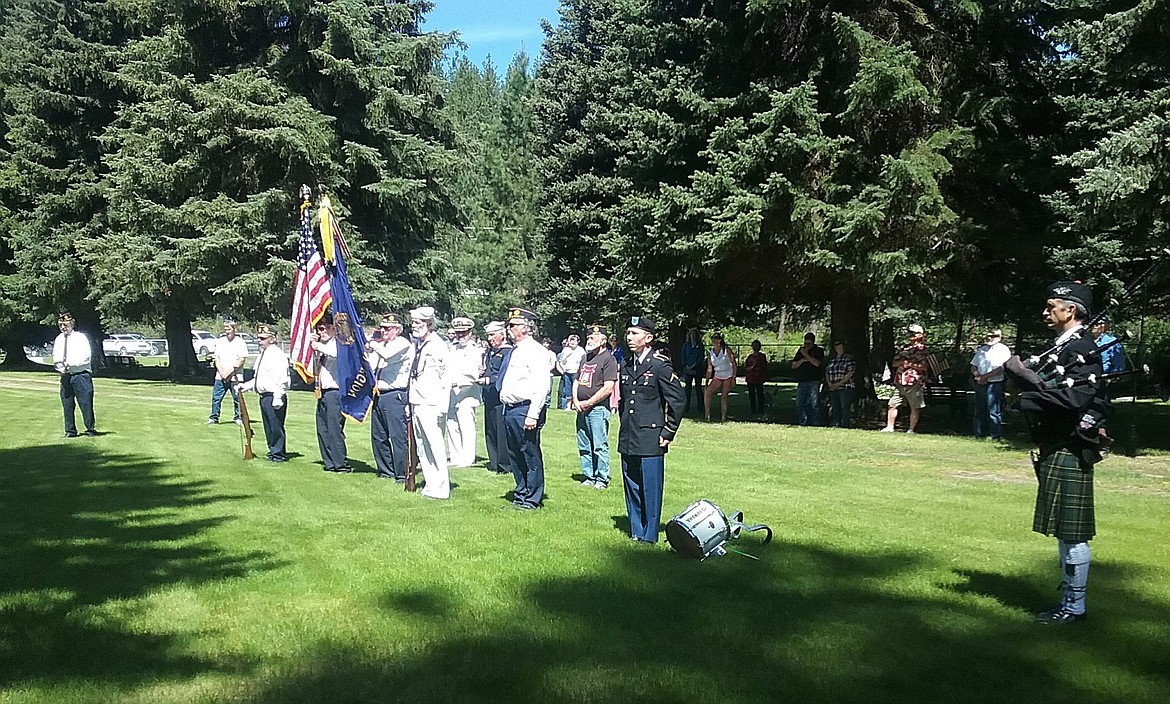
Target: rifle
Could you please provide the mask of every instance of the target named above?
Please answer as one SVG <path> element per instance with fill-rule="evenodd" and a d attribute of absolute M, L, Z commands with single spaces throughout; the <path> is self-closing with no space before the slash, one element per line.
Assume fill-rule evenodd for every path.
<path fill-rule="evenodd" d="M 254 433 L 251 427 L 248 409 L 245 401 L 244 394 L 237 383 L 236 388 L 236 395 L 240 408 L 240 413 L 242 422 L 243 446 L 243 460 L 254 460 L 252 441 Z"/>
<path fill-rule="evenodd" d="M 408 492 L 415 492 L 416 488 L 415 475 L 418 463 L 417 449 L 413 426 L 413 416 L 408 403 L 406 409 L 406 427 L 408 452 L 406 472 L 406 478 L 404 490 Z"/>

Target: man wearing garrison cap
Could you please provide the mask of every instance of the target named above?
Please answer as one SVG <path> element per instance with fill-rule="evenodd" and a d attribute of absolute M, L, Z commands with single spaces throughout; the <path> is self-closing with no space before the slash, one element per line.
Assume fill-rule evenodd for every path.
<path fill-rule="evenodd" d="M 1056 606 L 1035 616 L 1039 623 L 1053 625 L 1072 624 L 1086 619 L 1086 595 L 1090 556 L 1089 542 L 1096 532 L 1093 493 L 1093 467 L 1100 459 L 1100 429 L 1108 402 L 1104 395 L 1100 355 L 1092 336 L 1084 326 L 1091 314 L 1093 299 L 1090 289 L 1080 282 L 1060 281 L 1049 287 L 1042 316 L 1056 336 L 1053 365 L 1042 359 L 1036 369 L 1028 369 L 1018 357 L 1011 357 L 1004 367 L 1017 379 L 1020 389 L 1019 408 L 1030 416 L 1031 439 L 1039 446 L 1032 459 L 1039 485 L 1033 519 L 1033 531 L 1056 537 L 1063 585 L 1062 601 Z"/>
<path fill-rule="evenodd" d="M 621 365 L 619 405 L 620 421 L 619 442 L 626 502 L 631 528 L 631 539 L 646 543 L 657 543 L 664 481 L 664 457 L 679 428 L 684 412 L 686 399 L 680 380 L 675 374 L 668 357 L 652 352 L 655 330 L 653 322 L 645 316 L 632 316 L 626 324 L 626 339 L 631 352 Z"/>
<path fill-rule="evenodd" d="M 535 314 L 528 310 L 516 307 L 509 310 L 506 322 L 508 333 L 515 346 L 504 362 L 500 374 L 500 398 L 503 403 L 508 452 L 516 486 L 512 505 L 519 510 L 534 510 L 542 507 L 544 496 L 544 470 L 540 433 L 546 418 L 546 402 L 551 386 L 549 357 L 546 349 L 532 337 L 536 319 Z"/>
<path fill-rule="evenodd" d="M 259 397 L 259 403 L 268 451 L 267 457 L 271 462 L 280 463 L 287 461 L 285 422 L 287 411 L 285 402 L 290 384 L 290 359 L 276 342 L 276 334 L 268 325 L 260 325 L 256 333 L 261 348 L 253 363 L 254 377 L 240 386 L 241 391 L 255 390 Z"/>
<path fill-rule="evenodd" d="M 407 439 L 407 413 L 410 372 L 414 355 L 414 348 L 403 334 L 403 321 L 397 313 L 390 312 L 382 316 L 378 330 L 367 345 L 367 357 L 376 376 L 378 392 L 374 399 L 371 440 L 378 478 L 406 482 L 408 444 Z"/>
<path fill-rule="evenodd" d="M 577 413 L 577 441 L 584 486 L 603 490 L 608 488 L 610 477 L 610 459 L 608 439 L 610 412 L 610 402 L 618 377 L 618 364 L 606 346 L 608 341 L 607 329 L 600 325 L 592 325 L 586 330 L 585 357 L 580 366 L 572 388 L 572 407 Z"/>
<path fill-rule="evenodd" d="M 500 399 L 499 382 L 501 369 L 505 358 L 509 355 L 513 348 L 507 339 L 505 322 L 493 321 L 484 326 L 484 330 L 488 345 L 481 362 L 479 383 L 481 387 L 484 411 L 484 433 L 488 459 L 487 466 L 488 470 L 497 474 L 510 474 L 512 470 L 508 456 L 503 404 Z"/>
<path fill-rule="evenodd" d="M 59 315 L 58 324 L 60 334 L 54 339 L 52 357 L 55 369 L 60 373 L 60 397 L 64 413 L 65 437 L 72 438 L 78 436 L 75 417 L 75 407 L 80 406 L 86 436 L 96 436 L 93 404 L 94 392 L 91 367 L 92 347 L 86 334 L 74 330 L 75 320 L 69 312 Z"/>

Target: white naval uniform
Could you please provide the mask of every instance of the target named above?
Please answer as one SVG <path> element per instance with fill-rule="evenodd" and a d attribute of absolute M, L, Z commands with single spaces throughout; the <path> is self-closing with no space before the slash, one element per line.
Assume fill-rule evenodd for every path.
<path fill-rule="evenodd" d="M 478 383 L 483 357 L 483 348 L 470 343 L 463 346 L 456 344 L 450 348 L 447 369 L 447 375 L 451 385 L 451 395 L 446 424 L 448 446 L 451 467 L 468 467 L 475 463 L 476 455 L 475 408 L 481 404 L 481 389 Z"/>
<path fill-rule="evenodd" d="M 419 462 L 423 472 L 425 485 L 420 493 L 431 498 L 446 499 L 450 497 L 450 485 L 443 428 L 447 411 L 450 405 L 450 385 L 446 371 L 448 350 L 445 342 L 433 331 L 419 342 L 413 362 L 409 395 Z"/>

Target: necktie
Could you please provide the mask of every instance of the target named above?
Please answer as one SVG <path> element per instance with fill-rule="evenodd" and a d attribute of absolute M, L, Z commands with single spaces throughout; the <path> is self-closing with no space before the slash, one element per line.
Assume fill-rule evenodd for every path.
<path fill-rule="evenodd" d="M 498 376 L 495 385 L 497 391 L 502 391 L 502 389 L 504 378 L 509 366 L 511 356 L 515 350 L 515 348 L 511 348 L 505 351 Z"/>
<path fill-rule="evenodd" d="M 63 371 L 67 373 L 69 369 L 68 350 L 68 344 L 70 333 L 65 333 L 62 348 L 62 353 Z"/>
<path fill-rule="evenodd" d="M 259 383 L 259 376 L 261 372 L 261 367 L 264 355 L 268 348 L 261 349 L 261 351 L 254 368 L 254 379 L 257 383 L 255 392 L 260 393 Z"/>

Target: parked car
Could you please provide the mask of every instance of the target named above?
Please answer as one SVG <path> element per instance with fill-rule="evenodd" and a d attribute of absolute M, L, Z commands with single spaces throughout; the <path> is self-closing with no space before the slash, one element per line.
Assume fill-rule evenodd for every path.
<path fill-rule="evenodd" d="M 105 355 L 129 356 L 136 355 L 144 356 L 152 353 L 152 346 L 141 336 L 136 336 L 128 334 L 112 334 L 103 339 L 102 348 Z"/>
<path fill-rule="evenodd" d="M 151 348 L 150 355 L 162 355 L 167 353 L 167 344 L 165 339 L 150 339 L 139 333 L 124 333 L 128 336 L 145 341 Z"/>
<path fill-rule="evenodd" d="M 244 340 L 249 354 L 259 354 L 260 346 L 257 338 L 247 333 L 238 333 L 236 334 Z"/>
<path fill-rule="evenodd" d="M 205 357 L 214 353 L 217 338 L 208 331 L 198 330 L 192 330 L 192 341 L 193 349 L 199 357 Z"/>

